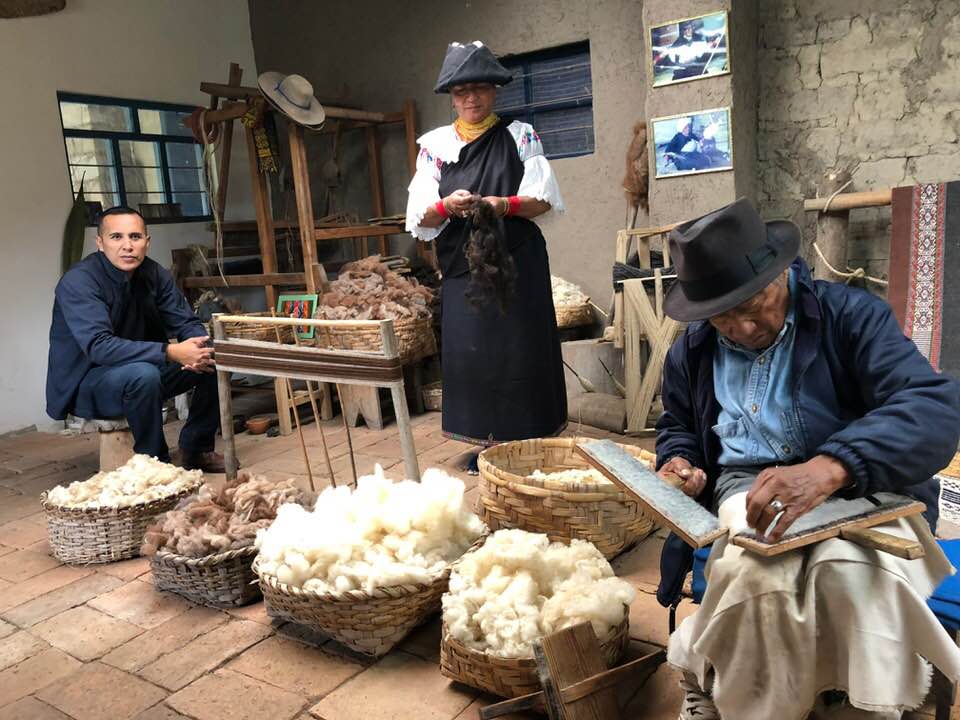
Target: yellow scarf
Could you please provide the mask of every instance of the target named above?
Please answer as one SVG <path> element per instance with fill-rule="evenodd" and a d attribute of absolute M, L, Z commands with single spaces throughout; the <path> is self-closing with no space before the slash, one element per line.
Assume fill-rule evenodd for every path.
<path fill-rule="evenodd" d="M 458 117 L 454 123 L 454 127 L 457 134 L 460 139 L 468 143 L 475 140 L 498 122 L 499 118 L 495 113 L 492 113 L 483 120 L 478 123 L 470 123 Z"/>

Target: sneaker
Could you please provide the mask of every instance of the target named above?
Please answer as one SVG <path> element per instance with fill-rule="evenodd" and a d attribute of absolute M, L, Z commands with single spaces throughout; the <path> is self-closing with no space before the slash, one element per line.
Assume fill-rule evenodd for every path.
<path fill-rule="evenodd" d="M 700 689 L 693 675 L 685 673 L 679 684 L 685 695 L 678 720 L 721 720 L 720 716 L 714 703 L 709 695 Z"/>
<path fill-rule="evenodd" d="M 196 453 L 183 452 L 182 459 L 182 465 L 184 469 L 191 470 L 199 469 L 205 473 L 225 473 L 225 462 L 223 454 L 213 451 Z"/>

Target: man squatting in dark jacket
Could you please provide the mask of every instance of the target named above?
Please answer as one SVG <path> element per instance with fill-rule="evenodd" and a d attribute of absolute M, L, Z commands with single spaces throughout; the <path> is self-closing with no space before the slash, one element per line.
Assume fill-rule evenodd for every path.
<path fill-rule="evenodd" d="M 122 206 L 103 211 L 98 223 L 97 250 L 66 271 L 56 287 L 51 327 L 46 390 L 48 415 L 59 420 L 70 414 L 89 419 L 126 418 L 134 437 L 134 450 L 168 463 L 171 457 L 163 433 L 162 406 L 164 400 L 194 389 L 188 418 L 178 438 L 184 467 L 223 473 L 223 457 L 214 451 L 214 439 L 219 426 L 219 406 L 213 354 L 206 331 L 175 284 L 170 273 L 147 256 L 150 240 L 144 219 L 137 211 Z"/>
<path fill-rule="evenodd" d="M 767 559 L 719 539 L 714 545 L 706 567 L 707 586 L 701 605 L 670 637 L 668 660 L 683 672 L 686 695 L 680 717 L 684 719 L 801 720 L 808 718 L 895 718 L 924 701 L 931 662 L 955 681 L 960 675 L 960 652 L 924 602 L 951 567 L 929 531 L 937 515 L 938 483 L 932 476 L 947 465 L 957 447 L 960 424 L 958 381 L 936 372 L 899 328 L 889 305 L 865 291 L 812 278 L 806 264 L 798 256 L 800 231 L 791 221 L 764 222 L 746 199 L 675 228 L 668 241 L 679 279 L 664 301 L 667 315 L 690 324 L 668 353 L 663 375 L 663 413 L 657 425 L 657 461 L 660 474 L 675 473 L 685 480 L 682 489 L 719 515 L 722 527 L 751 528 L 775 541 L 799 518 L 830 497 L 860 498 L 884 491 L 910 495 L 927 504 L 926 522 L 919 516 L 883 525 L 884 531 L 920 541 L 927 555 L 911 562 L 836 538 Z M 660 602 L 675 604 L 693 552 L 672 535 L 662 551 Z"/>

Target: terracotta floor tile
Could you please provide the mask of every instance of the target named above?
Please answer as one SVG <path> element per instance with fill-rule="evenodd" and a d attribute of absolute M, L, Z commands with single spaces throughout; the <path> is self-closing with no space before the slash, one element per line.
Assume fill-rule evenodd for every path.
<path fill-rule="evenodd" d="M 40 508 L 39 499 L 36 497 L 19 494 L 14 496 L 6 497 L 0 505 L 0 523 L 4 523 L 24 518 L 37 512 Z"/>
<path fill-rule="evenodd" d="M 176 710 L 198 720 L 265 720 L 289 720 L 299 714 L 306 701 L 298 695 L 282 690 L 239 673 L 222 670 L 210 675 L 206 675 L 169 698 L 166 702 Z"/>
<path fill-rule="evenodd" d="M 398 718 L 397 709 L 403 708 L 405 718 L 415 718 L 419 720 L 448 720 L 455 717 L 471 704 L 478 694 L 453 685 L 439 673 L 436 665 L 406 653 L 394 651 L 367 670 L 351 679 L 311 708 L 310 712 L 316 717 L 325 720 L 391 720 Z"/>
<path fill-rule="evenodd" d="M 99 567 L 97 571 L 128 581 L 133 580 L 150 571 L 150 562 L 148 557 L 139 557 L 113 563 L 107 563 Z"/>
<path fill-rule="evenodd" d="M 82 667 L 81 663 L 59 650 L 50 648 L 12 667 L 0 672 L 0 707 L 30 695 Z"/>
<path fill-rule="evenodd" d="M 59 561 L 49 556 L 27 550 L 16 550 L 0 557 L 0 578 L 13 582 L 21 582 L 60 565 Z"/>
<path fill-rule="evenodd" d="M 151 583 L 135 580 L 90 601 L 90 606 L 118 618 L 147 629 L 151 629 L 184 612 L 192 606 L 188 601 L 174 594 L 158 591 Z"/>
<path fill-rule="evenodd" d="M 33 697 L 26 697 L 10 705 L 0 708 L 0 720 L 71 720 L 70 718 L 51 706 Z"/>
<path fill-rule="evenodd" d="M 0 620 L 0 639 L 4 638 L 18 631 L 17 627 L 13 625 L 2 620 Z"/>
<path fill-rule="evenodd" d="M 59 566 L 35 576 L 24 582 L 13 584 L 2 593 L 0 593 L 0 612 L 13 608 L 35 598 L 69 584 L 94 573 L 93 569 L 86 567 Z"/>
<path fill-rule="evenodd" d="M 8 554 L 13 552 L 19 548 L 11 547 L 0 544 L 0 557 Z"/>
<path fill-rule="evenodd" d="M 47 648 L 48 644 L 41 639 L 26 631 L 18 631 L 0 640 L 0 670 L 4 670 L 17 664 L 39 653 Z"/>
<path fill-rule="evenodd" d="M 479 720 L 480 716 L 479 714 L 481 709 L 489 705 L 502 701 L 504 699 L 483 693 L 464 710 L 456 716 L 454 720 Z M 503 720 L 543 720 L 544 716 L 536 713 L 510 713 L 499 717 Z"/>
<path fill-rule="evenodd" d="M 272 625 L 273 620 L 267 613 L 265 604 L 262 601 L 241 607 L 227 609 L 226 611 L 230 616 L 238 619 L 247 620 L 260 623 L 264 625 Z"/>
<path fill-rule="evenodd" d="M 107 654 L 101 661 L 127 671 L 134 672 L 148 665 L 161 657 L 182 647 L 201 635 L 227 622 L 229 618 L 226 614 L 210 608 L 195 607 L 142 634 Z"/>
<path fill-rule="evenodd" d="M 100 663 L 90 663 L 74 673 L 45 688 L 37 694 L 38 698 L 78 720 L 128 720 L 162 700 L 167 695 L 164 691 L 134 676 Z"/>
<path fill-rule="evenodd" d="M 399 649 L 439 665 L 439 656 L 442 621 L 439 615 L 431 621 L 413 630 L 399 645 Z"/>
<path fill-rule="evenodd" d="M 249 647 L 272 634 L 272 629 L 258 623 L 236 620 L 216 628 L 141 669 L 138 674 L 149 681 L 173 691 L 179 690 Z"/>
<path fill-rule="evenodd" d="M 638 592 L 637 597 L 630 607 L 630 626 L 629 633 L 631 638 L 663 646 L 667 645 L 668 633 L 668 610 L 659 604 L 655 595 L 643 592 Z"/>
<path fill-rule="evenodd" d="M 47 530 L 26 520 L 16 520 L 0 526 L 0 544 L 21 549 L 25 549 L 34 544 L 47 538 Z"/>
<path fill-rule="evenodd" d="M 161 703 L 137 715 L 134 720 L 191 720 L 188 717 L 177 712 L 164 703 Z"/>
<path fill-rule="evenodd" d="M 93 573 L 74 582 L 42 595 L 2 613 L 2 618 L 21 627 L 28 627 L 85 602 L 117 587 L 122 581 L 110 576 Z"/>
<path fill-rule="evenodd" d="M 617 576 L 632 582 L 641 582 L 648 586 L 654 586 L 658 585 L 660 578 L 659 560 L 663 542 L 661 538 L 651 535 L 646 538 L 633 548 L 614 559 L 611 564 Z"/>
<path fill-rule="evenodd" d="M 680 673 L 664 663 L 641 687 L 637 693 L 623 710 L 623 718 L 642 718 L 646 720 L 676 720 L 683 698 L 683 694 L 679 687 Z"/>
<path fill-rule="evenodd" d="M 30 631 L 52 645 L 83 661 L 92 661 L 142 633 L 143 629 L 137 626 L 115 618 L 87 606 L 79 606 L 66 611 L 33 626 Z"/>
<path fill-rule="evenodd" d="M 333 690 L 343 682 L 363 670 L 363 666 L 338 657 L 327 655 L 323 651 L 281 637 L 270 637 L 245 651 L 229 663 L 226 667 L 291 692 L 306 696 L 317 697 L 325 695 Z"/>

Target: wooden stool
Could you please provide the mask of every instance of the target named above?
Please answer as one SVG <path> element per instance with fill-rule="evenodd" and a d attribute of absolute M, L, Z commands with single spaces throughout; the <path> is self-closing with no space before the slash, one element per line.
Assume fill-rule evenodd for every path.
<path fill-rule="evenodd" d="M 134 438 L 125 419 L 94 419 L 89 421 L 97 430 L 99 434 L 99 466 L 101 471 L 112 471 L 124 464 L 134 455 Z"/>

